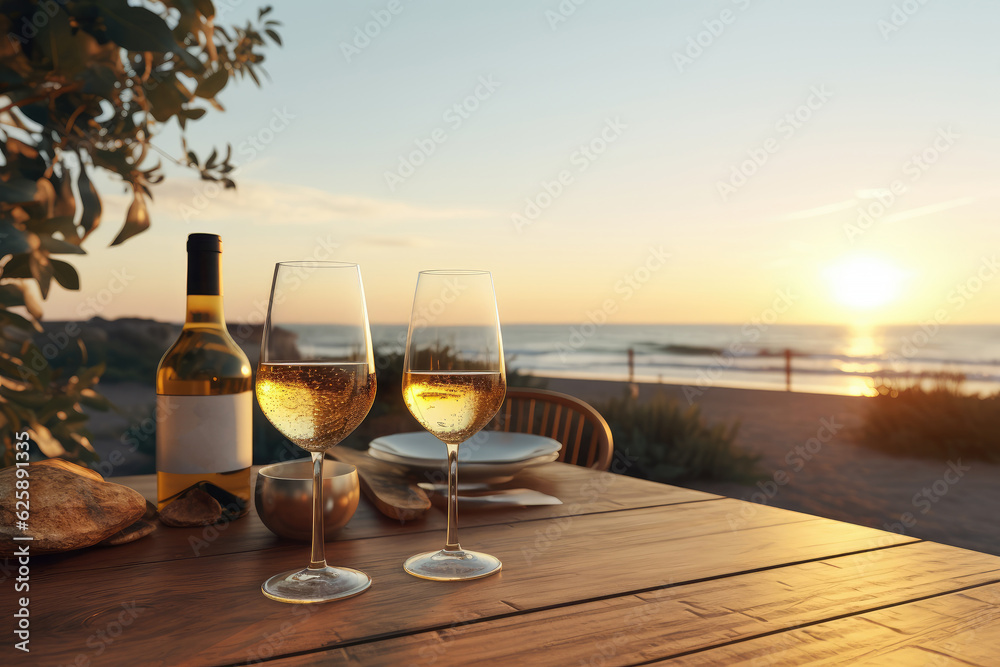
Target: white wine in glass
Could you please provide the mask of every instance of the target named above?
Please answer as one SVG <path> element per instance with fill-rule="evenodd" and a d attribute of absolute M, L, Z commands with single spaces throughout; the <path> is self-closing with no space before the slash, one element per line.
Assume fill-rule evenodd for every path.
<path fill-rule="evenodd" d="M 491 555 L 463 549 L 457 539 L 458 446 L 478 432 L 495 416 L 505 398 L 506 382 L 501 334 L 491 273 L 484 271 L 424 271 L 419 274 L 405 350 L 402 388 L 404 401 L 409 411 L 425 429 L 443 442 L 447 449 L 449 490 L 446 546 L 442 550 L 415 555 L 405 561 L 403 569 L 414 576 L 439 581 L 451 581 L 481 578 L 499 572 L 502 566 L 500 560 Z"/>
<path fill-rule="evenodd" d="M 324 602 L 358 595 L 371 585 L 369 576 L 355 569 L 327 566 L 324 552 L 322 470 L 324 452 L 341 442 L 361 423 L 373 404 L 376 387 L 371 337 L 359 267 L 355 264 L 303 261 L 276 264 L 256 381 L 256 394 L 263 413 L 279 432 L 292 442 L 311 453 L 313 465 L 312 548 L 310 566 L 274 575 L 261 586 L 265 596 L 282 602 L 301 603 Z"/>

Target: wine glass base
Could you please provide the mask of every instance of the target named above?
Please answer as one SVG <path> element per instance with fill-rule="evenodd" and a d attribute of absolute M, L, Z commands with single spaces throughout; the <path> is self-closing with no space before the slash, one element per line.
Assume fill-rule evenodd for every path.
<path fill-rule="evenodd" d="M 407 573 L 420 578 L 437 581 L 459 581 L 483 578 L 500 572 L 502 565 L 501 561 L 492 555 L 466 550 L 449 551 L 442 550 L 412 556 L 404 562 L 403 567 Z"/>
<path fill-rule="evenodd" d="M 361 593 L 371 586 L 371 578 L 363 572 L 349 568 L 327 567 L 323 568 L 292 570 L 271 577 L 261 587 L 263 594 L 269 598 L 280 602 L 304 604 L 325 602 L 352 597 Z"/>

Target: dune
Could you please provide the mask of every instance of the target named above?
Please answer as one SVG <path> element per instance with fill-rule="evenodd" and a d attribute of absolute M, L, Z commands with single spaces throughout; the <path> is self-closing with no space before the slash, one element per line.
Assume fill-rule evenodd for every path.
<path fill-rule="evenodd" d="M 716 387 L 707 387 L 696 402 L 709 421 L 741 422 L 736 445 L 761 454 L 762 481 L 755 484 L 688 482 L 686 486 L 751 502 L 765 504 L 975 550 L 1000 555 L 1000 531 L 996 530 L 996 508 L 1000 507 L 1000 466 L 979 461 L 943 461 L 889 456 L 858 444 L 868 399 L 861 397 Z M 577 396 L 594 404 L 629 390 L 626 382 L 548 378 L 547 388 Z M 639 384 L 639 401 L 661 392 L 687 405 L 682 387 L 674 385 Z"/>

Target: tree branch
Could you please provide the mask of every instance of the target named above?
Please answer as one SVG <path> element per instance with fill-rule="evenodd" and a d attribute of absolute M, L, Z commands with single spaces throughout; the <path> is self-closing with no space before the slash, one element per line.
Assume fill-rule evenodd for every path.
<path fill-rule="evenodd" d="M 76 91 L 80 88 L 80 84 L 75 83 L 50 90 L 44 93 L 27 97 L 16 102 L 12 102 L 6 106 L 0 108 L 0 113 L 8 112 L 12 109 L 21 107 L 28 104 L 53 98 L 63 94 Z"/>

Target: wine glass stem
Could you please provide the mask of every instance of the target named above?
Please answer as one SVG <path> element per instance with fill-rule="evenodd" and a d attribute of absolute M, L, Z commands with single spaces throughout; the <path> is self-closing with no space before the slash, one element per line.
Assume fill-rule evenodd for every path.
<path fill-rule="evenodd" d="M 324 456 L 323 452 L 311 452 L 313 467 L 313 497 L 312 520 L 312 544 L 310 569 L 321 569 L 326 567 L 323 522 L 323 476 L 322 478 Z"/>
<path fill-rule="evenodd" d="M 459 445 L 446 443 L 448 456 L 448 509 L 447 518 L 446 551 L 462 551 L 457 539 L 457 515 L 458 501 L 457 497 L 458 453 Z"/>

